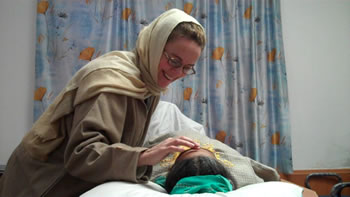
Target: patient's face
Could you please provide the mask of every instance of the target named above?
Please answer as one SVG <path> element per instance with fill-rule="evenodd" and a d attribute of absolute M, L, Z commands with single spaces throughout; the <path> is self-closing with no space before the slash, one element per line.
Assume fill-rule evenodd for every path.
<path fill-rule="evenodd" d="M 203 156 L 215 158 L 214 154 L 208 150 L 200 148 L 201 149 L 189 149 L 181 153 L 176 160 L 176 161 L 180 161 L 186 159 L 192 158 L 194 157 Z"/>

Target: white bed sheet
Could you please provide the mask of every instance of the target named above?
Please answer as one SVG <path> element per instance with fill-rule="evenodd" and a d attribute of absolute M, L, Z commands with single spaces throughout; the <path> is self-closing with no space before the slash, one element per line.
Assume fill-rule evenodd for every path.
<path fill-rule="evenodd" d="M 102 184 L 84 193 L 81 197 L 171 197 L 236 197 L 298 197 L 302 197 L 303 188 L 298 186 L 294 184 L 283 182 L 265 182 L 246 186 L 230 192 L 224 193 L 219 192 L 214 194 L 209 193 L 197 194 L 181 194 L 171 195 L 167 194 L 165 190 L 160 186 L 153 182 L 149 182 L 146 184 L 138 184 L 126 182 L 119 181 L 115 181 Z"/>

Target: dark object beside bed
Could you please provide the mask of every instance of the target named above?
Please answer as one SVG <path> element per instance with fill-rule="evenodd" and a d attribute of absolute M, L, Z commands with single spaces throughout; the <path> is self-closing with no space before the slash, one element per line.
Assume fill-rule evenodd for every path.
<path fill-rule="evenodd" d="M 311 187 L 309 183 L 310 179 L 317 178 L 315 177 L 328 178 L 333 178 L 337 179 L 338 183 L 335 184 L 332 188 L 330 192 L 330 197 L 341 197 L 341 193 L 342 191 L 345 187 L 349 187 L 350 189 L 350 182 L 343 182 L 342 178 L 336 173 L 312 173 L 307 176 L 305 180 L 305 186 L 310 189 L 311 189 Z"/>
<path fill-rule="evenodd" d="M 0 178 L 4 172 L 6 165 L 0 165 Z"/>

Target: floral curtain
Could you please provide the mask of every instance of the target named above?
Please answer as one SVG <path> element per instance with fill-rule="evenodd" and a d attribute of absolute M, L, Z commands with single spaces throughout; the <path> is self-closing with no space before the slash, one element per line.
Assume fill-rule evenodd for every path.
<path fill-rule="evenodd" d="M 174 103 L 190 118 L 204 125 L 208 136 L 220 140 L 243 154 L 286 173 L 292 173 L 292 165 L 291 142 L 286 72 L 283 47 L 280 7 L 280 0 L 140 0 L 74 0 L 70 1 L 62 0 L 38 0 L 37 6 L 36 85 L 34 103 L 34 116 L 36 120 L 78 69 L 93 59 L 109 51 L 116 50 L 132 50 L 135 45 L 138 33 L 141 29 L 164 11 L 173 8 L 181 9 L 194 17 L 205 27 L 208 42 L 195 68 L 197 73 L 171 84 L 167 91 L 162 94 L 162 99 Z"/>

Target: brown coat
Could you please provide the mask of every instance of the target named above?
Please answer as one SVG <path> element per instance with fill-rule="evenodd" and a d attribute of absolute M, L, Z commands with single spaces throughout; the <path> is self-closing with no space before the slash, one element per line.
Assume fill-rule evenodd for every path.
<path fill-rule="evenodd" d="M 151 116 L 159 100 L 159 97 L 151 97 L 147 100 L 147 104 L 142 100 L 120 95 L 109 93 L 102 93 L 77 106 L 72 113 L 61 119 L 60 128 L 67 136 L 57 150 L 50 154 L 48 160 L 44 162 L 31 158 L 21 142 L 9 159 L 4 175 L 0 178 L 0 197 L 16 197 L 63 196 L 67 197 L 79 195 L 93 187 L 104 182 L 112 180 L 121 180 L 135 182 L 145 182 L 149 180 L 152 170 L 152 166 L 137 167 L 138 158 L 140 153 L 146 149 L 141 147 L 144 140 Z"/>

